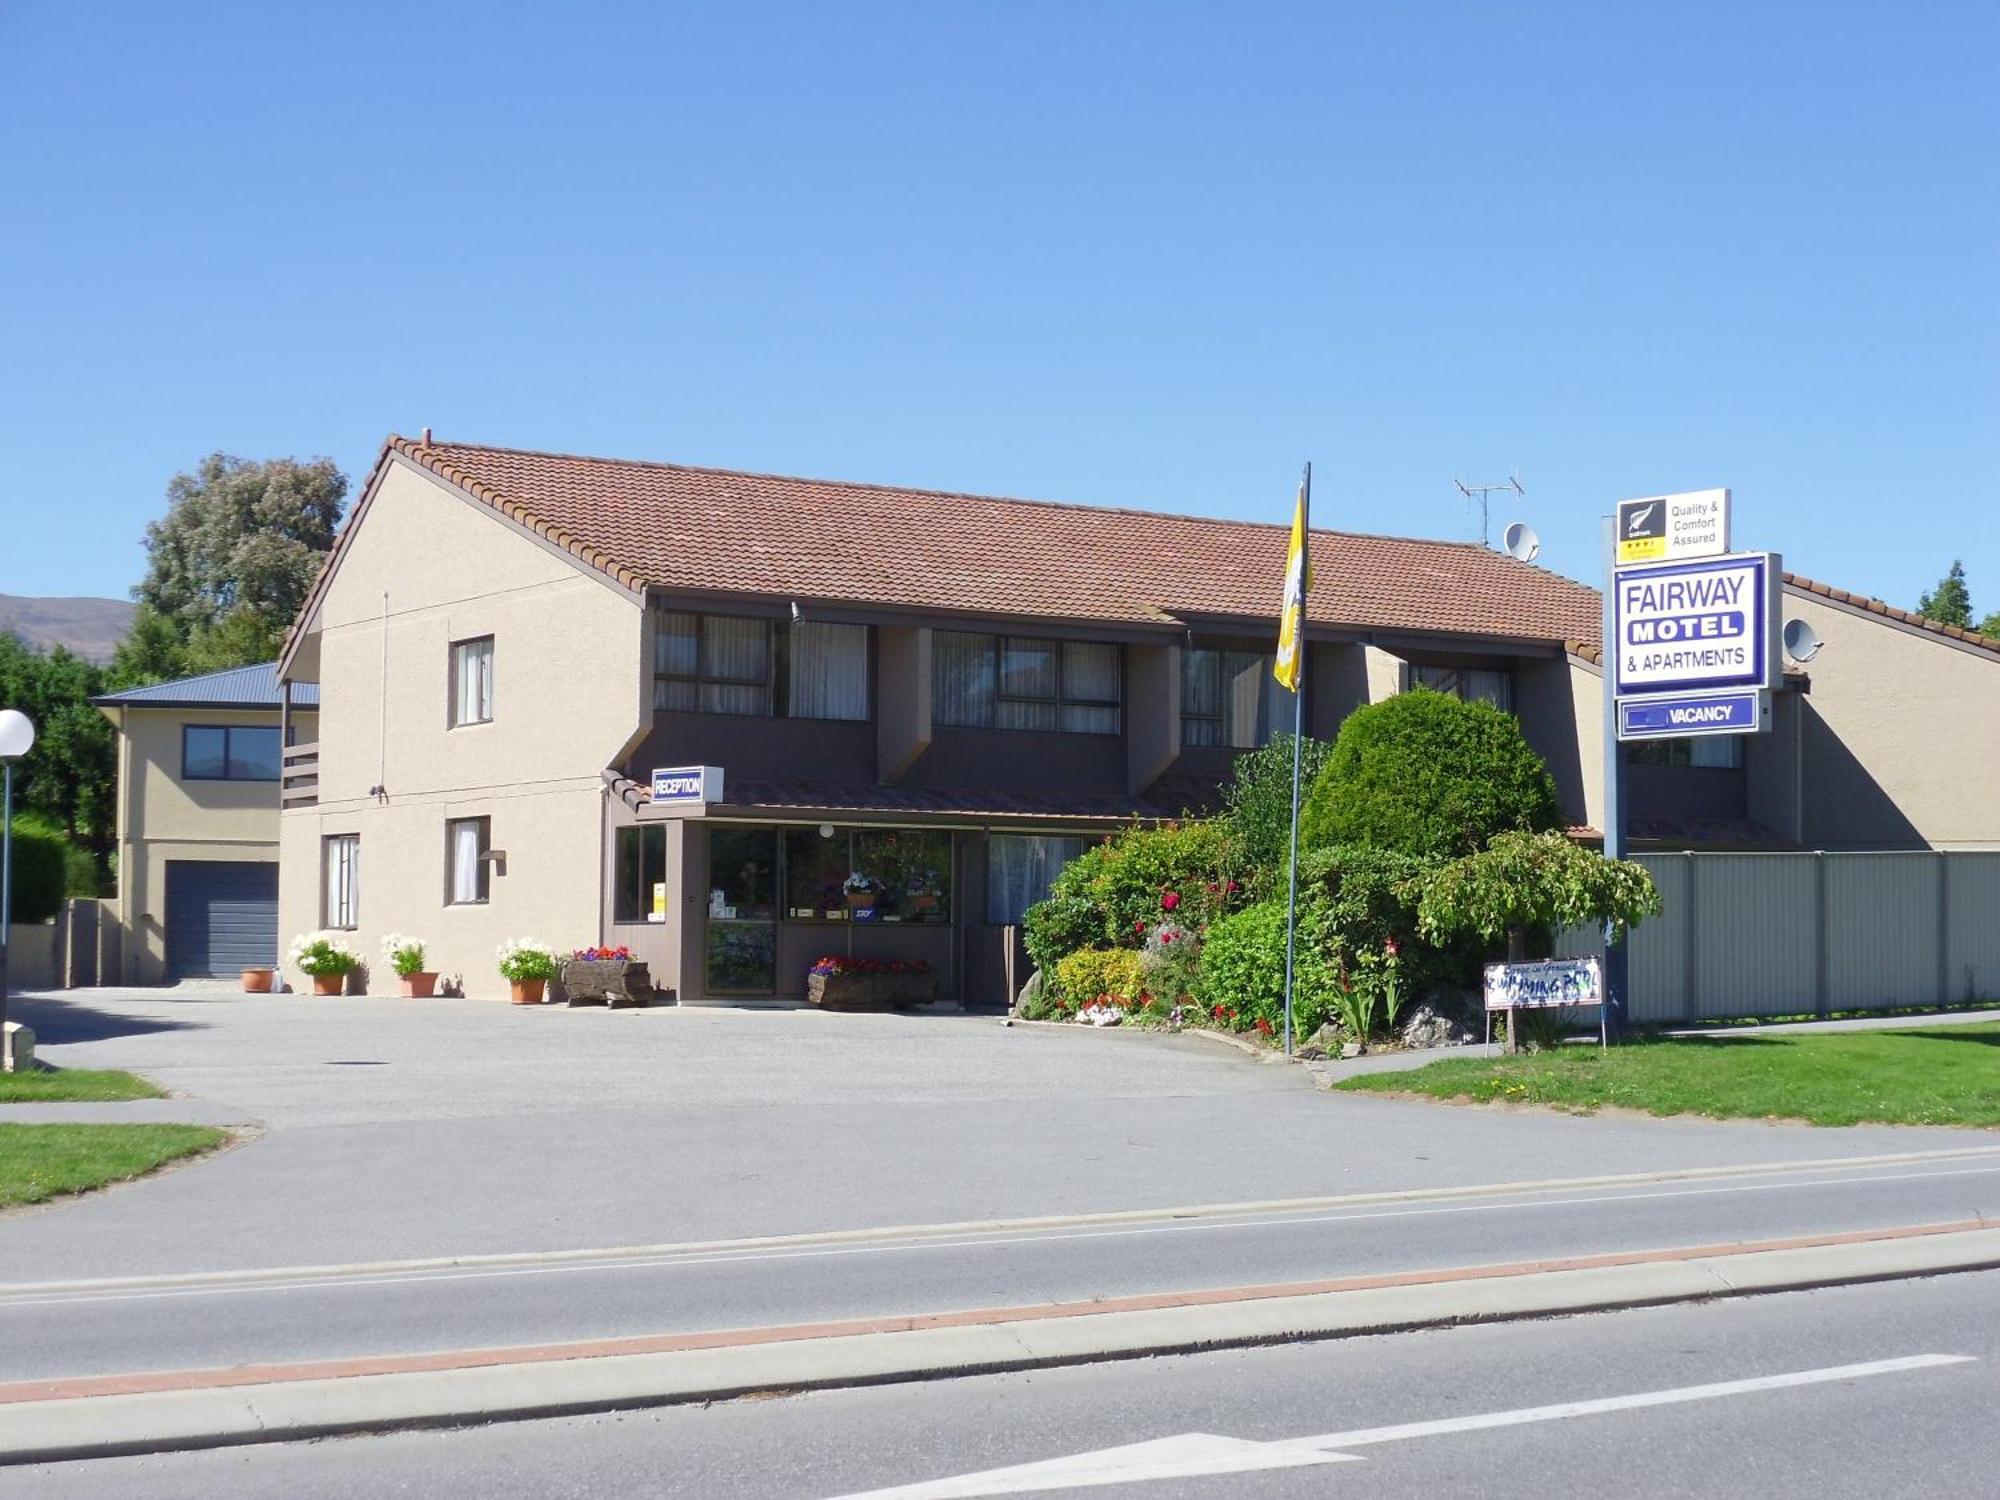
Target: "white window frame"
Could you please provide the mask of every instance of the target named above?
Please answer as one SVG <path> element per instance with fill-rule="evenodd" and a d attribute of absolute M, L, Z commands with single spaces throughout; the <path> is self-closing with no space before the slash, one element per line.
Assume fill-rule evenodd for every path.
<path fill-rule="evenodd" d="M 359 927 L 359 880 L 358 871 L 360 840 L 359 833 L 326 835 L 322 840 L 322 927 L 327 930 L 351 931 Z"/>
<path fill-rule="evenodd" d="M 491 723 L 494 716 L 494 636 L 489 634 L 452 642 L 450 650 L 449 696 L 449 728 L 459 728 Z M 474 662 L 470 708 L 468 712 L 466 671 L 468 659 Z"/>

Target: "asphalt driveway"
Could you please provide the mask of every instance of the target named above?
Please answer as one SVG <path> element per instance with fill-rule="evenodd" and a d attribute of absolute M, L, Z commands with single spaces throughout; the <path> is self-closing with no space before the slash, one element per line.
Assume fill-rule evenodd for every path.
<path fill-rule="evenodd" d="M 54 1066 L 133 1068 L 181 1097 L 168 1106 L 95 1106 L 257 1126 L 247 1144 L 179 1171 L 63 1204 L 0 1216 L 0 1280 L 350 1263 L 409 1257 L 626 1246 L 736 1236 L 1261 1199 L 1904 1151 L 1930 1145 L 1991 1145 L 1990 1133 L 1806 1127 L 1475 1110 L 1326 1093 L 1302 1069 L 1265 1063 L 1201 1038 L 1023 1026 L 963 1015 L 830 1015 L 812 1011 L 520 1009 L 485 1001 L 247 997 L 216 986 L 83 992 L 14 1001 Z"/>

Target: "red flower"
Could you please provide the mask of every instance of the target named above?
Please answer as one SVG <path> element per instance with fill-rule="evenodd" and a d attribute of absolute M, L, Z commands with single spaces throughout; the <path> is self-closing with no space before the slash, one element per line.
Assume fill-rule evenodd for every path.
<path fill-rule="evenodd" d="M 1240 884 L 1236 880 L 1232 879 L 1227 882 L 1226 889 L 1228 893 L 1234 894 L 1241 890 Z"/>
<path fill-rule="evenodd" d="M 1271 1023 L 1267 1018 L 1260 1017 L 1255 1020 L 1255 1028 L 1262 1035 L 1269 1038 L 1273 1033 L 1273 1028 Z"/>
<path fill-rule="evenodd" d="M 1176 892 L 1169 890 L 1164 893 L 1161 900 L 1162 909 L 1170 912 L 1176 909 L 1180 903 L 1180 895 Z"/>
<path fill-rule="evenodd" d="M 1398 954 L 1398 946 L 1396 942 L 1392 937 L 1385 941 L 1384 948 L 1385 953 L 1388 957 L 1395 958 Z"/>
<path fill-rule="evenodd" d="M 1174 941 L 1175 935 L 1172 929 L 1163 929 L 1161 936 L 1161 941 L 1163 945 Z"/>

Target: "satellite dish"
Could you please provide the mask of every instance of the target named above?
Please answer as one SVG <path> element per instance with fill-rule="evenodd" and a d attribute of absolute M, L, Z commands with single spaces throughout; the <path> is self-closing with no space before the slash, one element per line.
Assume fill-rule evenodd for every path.
<path fill-rule="evenodd" d="M 1503 545 L 1508 554 L 1524 562 L 1531 562 L 1539 555 L 1540 541 L 1537 533 L 1527 523 L 1517 521 L 1508 525 L 1503 534 Z"/>
<path fill-rule="evenodd" d="M 1814 628 L 1805 619 L 1793 618 L 1785 622 L 1782 632 L 1783 645 L 1786 655 L 1794 661 L 1802 664 L 1811 661 L 1819 651 L 1823 643 Z"/>

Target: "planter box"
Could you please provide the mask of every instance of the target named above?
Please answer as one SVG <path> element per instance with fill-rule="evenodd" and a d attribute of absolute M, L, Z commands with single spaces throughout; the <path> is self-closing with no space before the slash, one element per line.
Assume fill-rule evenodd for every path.
<path fill-rule="evenodd" d="M 927 1005 L 936 999 L 936 976 L 932 974 L 874 974 L 832 975 L 808 974 L 806 995 L 809 1002 L 829 1010 L 880 1010 Z"/>
<path fill-rule="evenodd" d="M 607 960 L 570 960 L 563 963 L 560 984 L 569 1005 L 603 1005 L 614 1008 L 651 1005 L 655 994 L 647 962 L 635 960 L 611 959 Z"/>

